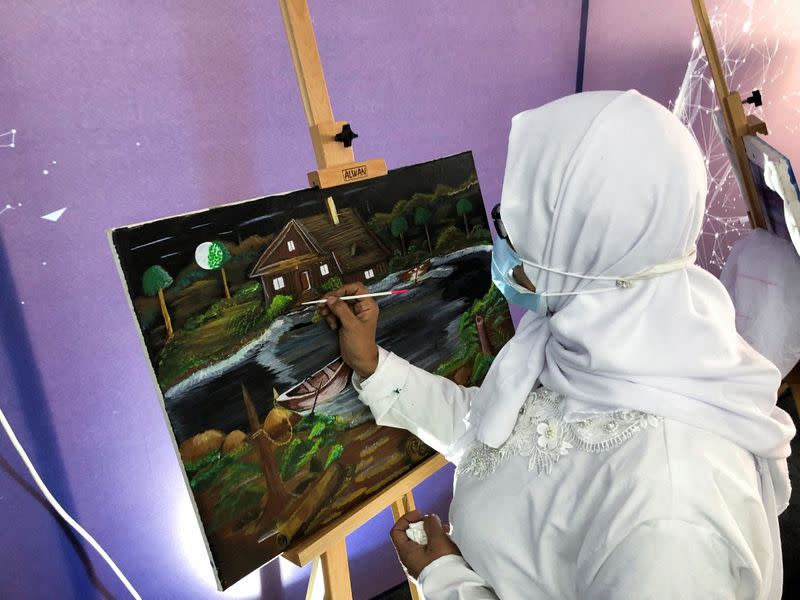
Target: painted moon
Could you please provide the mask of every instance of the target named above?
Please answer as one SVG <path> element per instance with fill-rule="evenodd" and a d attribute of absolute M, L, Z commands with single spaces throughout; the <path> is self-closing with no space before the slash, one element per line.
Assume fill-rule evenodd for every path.
<path fill-rule="evenodd" d="M 195 251 L 195 260 L 200 267 L 206 270 L 212 270 L 214 267 L 210 263 L 212 242 L 205 242 L 198 245 Z"/>

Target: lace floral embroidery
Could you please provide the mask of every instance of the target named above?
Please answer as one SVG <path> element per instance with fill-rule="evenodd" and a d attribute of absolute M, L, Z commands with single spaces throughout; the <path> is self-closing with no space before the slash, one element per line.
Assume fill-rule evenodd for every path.
<path fill-rule="evenodd" d="M 564 397 L 543 388 L 538 388 L 527 397 L 511 436 L 500 448 L 492 448 L 480 442 L 474 442 L 457 467 L 458 474 L 483 479 L 493 472 L 513 455 L 529 456 L 529 471 L 536 471 L 539 476 L 549 474 L 559 459 L 573 449 L 594 453 L 605 452 L 620 446 L 637 432 L 658 425 L 662 418 L 636 411 L 620 410 L 572 423 L 566 422 L 563 417 L 564 408 L 563 403 Z"/>

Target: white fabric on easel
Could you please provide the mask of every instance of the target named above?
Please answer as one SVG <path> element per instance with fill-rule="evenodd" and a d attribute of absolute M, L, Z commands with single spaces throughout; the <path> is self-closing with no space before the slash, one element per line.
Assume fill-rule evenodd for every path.
<path fill-rule="evenodd" d="M 735 244 L 721 272 L 720 279 L 732 298 L 736 313 L 736 327 L 740 334 L 754 349 L 774 363 L 784 378 L 800 359 L 800 279 L 800 259 L 792 243 L 762 229 L 756 229 Z"/>

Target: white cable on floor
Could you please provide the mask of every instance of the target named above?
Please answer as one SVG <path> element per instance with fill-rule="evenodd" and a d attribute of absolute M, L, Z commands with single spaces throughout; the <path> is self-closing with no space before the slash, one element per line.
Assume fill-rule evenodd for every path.
<path fill-rule="evenodd" d="M 14 446 L 41 492 L 56 511 L 72 528 L 92 546 L 111 568 L 133 597 L 137 600 L 141 600 L 141 597 L 125 576 L 106 552 L 90 534 L 66 512 L 45 485 L 13 431 L 1 408 L 0 411 L 0 423 Z"/>

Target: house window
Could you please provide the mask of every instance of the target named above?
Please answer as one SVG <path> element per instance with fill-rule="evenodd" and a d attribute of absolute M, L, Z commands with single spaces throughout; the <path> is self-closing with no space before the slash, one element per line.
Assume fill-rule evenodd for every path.
<path fill-rule="evenodd" d="M 295 245 L 294 241 L 290 240 L 287 243 L 288 250 L 291 251 L 295 250 Z"/>
<path fill-rule="evenodd" d="M 364 270 L 364 275 L 365 279 L 370 279 L 374 277 L 374 271 L 373 269 L 369 269 L 365 271 Z"/>
<path fill-rule="evenodd" d="M 277 277 L 273 279 L 273 286 L 276 291 L 284 288 L 284 281 L 283 277 Z"/>
<path fill-rule="evenodd" d="M 321 275 L 328 275 L 330 271 L 329 272 L 329 268 L 327 264 L 322 264 L 320 267 L 320 271 Z"/>

